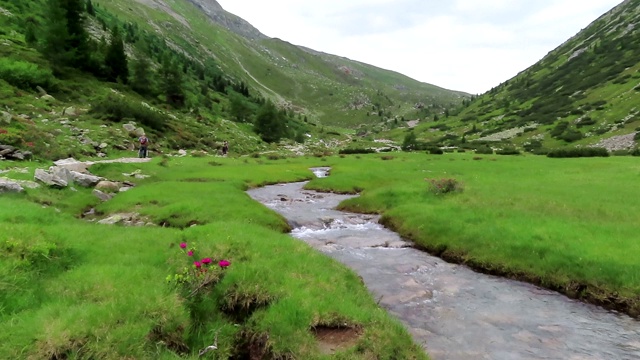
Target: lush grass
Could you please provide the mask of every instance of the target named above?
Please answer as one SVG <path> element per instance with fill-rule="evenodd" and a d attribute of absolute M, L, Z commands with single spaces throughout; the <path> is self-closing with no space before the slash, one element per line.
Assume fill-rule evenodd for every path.
<path fill-rule="evenodd" d="M 0 197 L 0 354 L 0 358 L 124 358 L 151 359 L 196 358 L 198 350 L 212 344 L 217 333 L 218 349 L 212 355 L 220 360 L 232 356 L 248 356 L 250 346 L 272 358 L 323 359 L 311 330 L 315 326 L 348 326 L 362 334 L 356 345 L 333 356 L 339 359 L 423 359 L 427 356 L 411 340 L 405 329 L 375 303 L 355 273 L 282 232 L 289 227 L 280 216 L 251 200 L 244 191 L 249 186 L 311 178 L 309 167 L 323 162 L 318 159 L 288 159 L 279 161 L 200 158 L 158 159 L 146 164 L 99 164 L 90 169 L 95 173 L 116 180 L 132 180 L 122 174 L 138 170 L 152 177 L 138 182 L 135 188 L 97 207 L 105 215 L 125 211 L 136 211 L 157 222 L 166 221 L 170 227 L 142 227 L 104 226 L 76 219 L 81 209 L 95 205 L 94 200 L 71 191 L 29 190 L 22 194 Z M 184 293 L 164 280 L 193 261 L 178 246 L 182 241 L 197 249 L 196 256 L 230 260 L 232 264 L 216 286 L 203 288 L 195 298 L 183 297 Z M 194 219 L 201 225 L 187 227 Z"/>
<path fill-rule="evenodd" d="M 312 182 L 314 188 L 348 191 L 363 189 L 362 196 L 343 203 L 343 208 L 357 211 L 384 213 L 383 221 L 419 244 L 443 256 L 465 262 L 488 271 L 520 277 L 607 305 L 606 295 L 632 302 L 620 308 L 633 314 L 640 312 L 640 266 L 630 255 L 640 250 L 637 184 L 640 168 L 633 158 L 599 159 L 548 159 L 541 157 L 507 157 L 489 156 L 476 161 L 468 154 L 451 154 L 440 156 L 398 154 L 395 160 L 382 162 L 381 155 L 352 157 L 334 166 L 331 177 Z M 437 196 L 428 191 L 428 179 L 454 178 L 464 184 L 464 192 Z"/>

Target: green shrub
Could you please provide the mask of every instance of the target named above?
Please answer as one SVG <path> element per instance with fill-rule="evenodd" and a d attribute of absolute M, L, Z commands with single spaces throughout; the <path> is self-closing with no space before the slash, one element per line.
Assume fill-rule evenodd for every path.
<path fill-rule="evenodd" d="M 437 147 L 432 147 L 427 150 L 427 151 L 429 154 L 436 155 L 443 155 L 444 153 L 444 152 L 441 148 Z"/>
<path fill-rule="evenodd" d="M 510 147 L 504 147 L 503 149 L 496 151 L 496 154 L 499 155 L 520 155 L 521 153 L 518 149 L 512 146 L 508 146 Z"/>
<path fill-rule="evenodd" d="M 32 90 L 39 86 L 43 87 L 45 89 L 49 90 L 54 89 L 55 79 L 52 73 L 49 69 L 43 69 L 33 63 L 6 58 L 0 58 L 0 79 L 4 80 L 8 83 L 18 88 L 25 90 Z"/>
<path fill-rule="evenodd" d="M 591 157 L 609 157 L 610 155 L 607 149 L 603 148 L 564 148 L 562 149 L 555 149 L 550 151 L 547 156 L 551 158 L 568 158 Z"/>
<path fill-rule="evenodd" d="M 164 130 L 167 125 L 168 118 L 165 114 L 139 103 L 132 102 L 121 96 L 113 95 L 109 95 L 95 103 L 91 109 L 91 113 L 108 120 L 116 122 L 120 122 L 126 118 L 132 118 L 139 123 L 159 131 Z"/>
<path fill-rule="evenodd" d="M 339 154 L 349 155 L 352 154 L 371 154 L 376 152 L 375 150 L 368 148 L 369 149 L 361 148 L 350 148 L 346 149 L 339 150 Z"/>
<path fill-rule="evenodd" d="M 630 155 L 635 156 L 640 156 L 640 148 L 637 148 L 633 149 L 630 153 Z"/>
<path fill-rule="evenodd" d="M 481 154 L 490 155 L 494 153 L 493 149 L 491 147 L 487 146 L 481 146 L 476 149 L 476 154 Z"/>

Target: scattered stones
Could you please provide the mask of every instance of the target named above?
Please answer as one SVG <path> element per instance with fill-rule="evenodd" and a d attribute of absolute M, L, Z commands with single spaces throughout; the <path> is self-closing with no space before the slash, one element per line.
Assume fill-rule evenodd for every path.
<path fill-rule="evenodd" d="M 24 151 L 24 152 L 19 149 L 9 145 L 0 145 L 0 159 L 16 160 L 21 161 L 32 157 L 32 153 L 28 151 Z"/>
<path fill-rule="evenodd" d="M 606 148 L 609 152 L 624 150 L 630 150 L 636 147 L 637 143 L 635 140 L 636 132 L 626 135 L 616 136 L 606 139 L 604 139 L 596 144 L 591 146 L 592 147 Z"/>
<path fill-rule="evenodd" d="M 40 97 L 40 99 L 41 99 L 48 102 L 54 102 L 57 100 L 52 96 L 47 94 Z"/>

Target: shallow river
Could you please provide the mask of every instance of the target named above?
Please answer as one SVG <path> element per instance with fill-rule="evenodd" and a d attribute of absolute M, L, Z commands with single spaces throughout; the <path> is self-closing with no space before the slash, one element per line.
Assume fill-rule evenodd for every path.
<path fill-rule="evenodd" d="M 369 290 L 382 306 L 404 323 L 414 338 L 436 360 L 501 359 L 558 359 L 579 360 L 640 359 L 640 321 L 569 299 L 563 295 L 524 283 L 477 273 L 463 266 L 451 264 L 413 248 L 396 234 L 379 225 L 376 216 L 346 213 L 332 210 L 342 201 L 352 196 L 328 194 L 303 190 L 304 183 L 293 183 L 250 190 L 248 195 L 284 216 L 294 228 L 292 235 L 355 270 L 363 279 Z M 315 173 L 321 177 L 326 169 L 315 169 Z"/>

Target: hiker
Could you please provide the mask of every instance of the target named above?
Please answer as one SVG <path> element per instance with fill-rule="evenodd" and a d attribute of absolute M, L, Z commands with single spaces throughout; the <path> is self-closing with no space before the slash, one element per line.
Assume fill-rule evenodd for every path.
<path fill-rule="evenodd" d="M 228 151 L 228 142 L 226 141 L 224 141 L 222 148 L 222 155 L 225 156 L 227 155 Z"/>
<path fill-rule="evenodd" d="M 146 158 L 148 153 L 148 147 L 149 139 L 144 135 L 146 134 L 141 134 L 143 135 L 138 138 L 140 146 L 139 149 L 139 158 Z"/>

